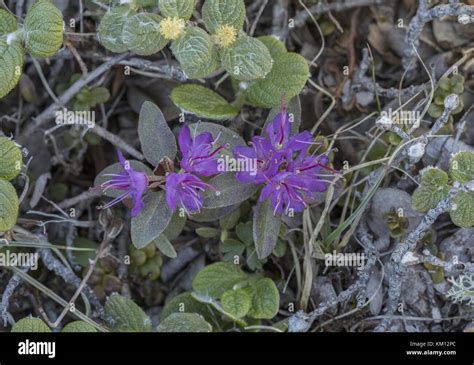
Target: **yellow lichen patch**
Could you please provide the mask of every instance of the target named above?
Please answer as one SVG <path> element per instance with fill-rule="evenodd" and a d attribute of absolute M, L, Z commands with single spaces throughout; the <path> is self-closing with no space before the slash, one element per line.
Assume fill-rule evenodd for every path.
<path fill-rule="evenodd" d="M 234 27 L 227 25 L 223 25 L 225 26 L 222 26 L 216 31 L 215 36 L 215 41 L 218 46 L 225 48 L 233 44 L 236 39 L 237 32 Z"/>
<path fill-rule="evenodd" d="M 175 17 L 170 17 L 163 19 L 160 23 L 160 32 L 166 39 L 175 40 L 180 36 L 185 26 L 185 21 L 182 19 Z"/>

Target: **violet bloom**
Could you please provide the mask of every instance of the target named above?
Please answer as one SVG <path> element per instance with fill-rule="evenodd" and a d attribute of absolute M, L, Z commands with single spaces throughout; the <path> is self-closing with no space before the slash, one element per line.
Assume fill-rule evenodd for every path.
<path fill-rule="evenodd" d="M 100 185 L 104 192 L 110 189 L 115 190 L 122 190 L 125 192 L 112 200 L 112 201 L 101 207 L 103 209 L 107 209 L 127 198 L 131 197 L 133 201 L 134 205 L 131 213 L 132 217 L 137 216 L 144 208 L 144 204 L 142 200 L 142 197 L 148 186 L 148 178 L 145 173 L 134 170 L 126 160 L 120 150 L 117 150 L 118 158 L 123 171 L 117 174 L 105 174 L 103 175 L 113 177 Z"/>
<path fill-rule="evenodd" d="M 215 148 L 215 144 L 218 139 L 214 140 L 212 134 L 208 132 L 204 132 L 192 137 L 188 126 L 184 126 L 181 130 L 178 139 L 180 150 L 182 154 L 181 168 L 187 172 L 206 177 L 214 175 L 218 173 L 218 160 L 219 153 L 225 147 L 222 146 Z"/>
<path fill-rule="evenodd" d="M 237 172 L 236 177 L 237 181 L 244 184 L 252 183 L 257 184 L 264 183 L 274 176 L 278 171 L 283 155 L 273 149 L 268 139 L 263 137 L 253 136 L 250 147 L 242 146 L 235 147 L 233 151 L 234 158 L 239 159 L 247 159 L 256 161 L 255 166 L 257 171 L 241 171 Z"/>
<path fill-rule="evenodd" d="M 272 180 L 262 189 L 259 200 L 263 201 L 269 198 L 274 210 L 274 215 L 280 214 L 284 212 L 288 215 L 295 213 L 301 212 L 310 204 L 316 201 L 316 192 L 324 192 L 326 189 L 326 183 L 308 174 L 289 172 L 281 172 L 272 178 Z"/>
<path fill-rule="evenodd" d="M 194 175 L 187 173 L 176 173 L 172 172 L 167 174 L 166 181 L 166 203 L 174 212 L 178 206 L 178 205 L 182 207 L 188 215 L 201 211 L 203 204 L 201 193 L 208 188 L 215 190 L 213 186 L 204 182 Z"/>

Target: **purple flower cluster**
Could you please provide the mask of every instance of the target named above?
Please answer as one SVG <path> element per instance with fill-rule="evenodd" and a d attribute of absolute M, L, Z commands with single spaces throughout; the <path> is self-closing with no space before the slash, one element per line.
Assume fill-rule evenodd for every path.
<path fill-rule="evenodd" d="M 148 178 L 146 174 L 133 169 L 128 161 L 126 161 L 121 151 L 117 150 L 118 157 L 121 168 L 121 172 L 116 174 L 104 174 L 104 176 L 111 177 L 111 179 L 101 184 L 101 187 L 104 192 L 108 190 L 117 190 L 124 191 L 123 193 L 105 205 L 100 208 L 102 209 L 107 209 L 129 197 L 132 198 L 134 205 L 131 212 L 132 217 L 137 216 L 144 208 L 142 197 L 148 186 Z"/>
<path fill-rule="evenodd" d="M 188 215 L 199 212 L 203 206 L 203 202 L 201 194 L 204 190 L 209 189 L 216 190 L 213 186 L 201 180 L 199 177 L 209 177 L 218 174 L 218 162 L 219 152 L 223 150 L 225 146 L 216 147 L 218 136 L 215 140 L 210 132 L 203 132 L 198 135 L 192 136 L 188 126 L 184 126 L 181 130 L 178 138 L 178 142 L 182 157 L 180 165 L 183 172 L 178 173 L 172 172 L 168 173 L 166 177 L 166 201 L 169 206 L 174 212 L 180 205 Z"/>
<path fill-rule="evenodd" d="M 215 147 L 216 141 L 210 132 L 204 132 L 192 138 L 189 126 L 184 126 L 180 132 L 178 140 L 182 158 L 180 166 L 183 171 L 177 172 L 167 172 L 165 187 L 167 205 L 174 211 L 180 206 L 189 215 L 200 211 L 203 205 L 202 192 L 208 188 L 216 190 L 213 186 L 203 181 L 199 177 L 209 177 L 218 174 L 218 160 L 219 153 L 225 146 Z M 100 185 L 102 191 L 113 190 L 121 190 L 125 192 L 100 208 L 107 209 L 129 197 L 133 200 L 132 218 L 136 216 L 145 208 L 142 197 L 148 187 L 149 179 L 145 173 L 134 170 L 125 159 L 121 151 L 117 150 L 118 157 L 121 167 L 120 173 L 102 175 L 111 178 Z"/>
<path fill-rule="evenodd" d="M 315 202 L 317 197 L 316 193 L 326 191 L 328 181 L 323 179 L 322 169 L 335 172 L 327 166 L 328 158 L 327 154 L 310 154 L 310 148 L 314 143 L 311 133 L 307 132 L 292 134 L 289 117 L 284 108 L 284 102 L 282 102 L 282 111 L 267 125 L 265 137 L 259 136 L 253 136 L 250 147 L 242 146 L 234 148 L 234 159 L 255 159 L 257 171 L 241 171 L 236 174 L 236 179 L 242 184 L 265 184 L 258 199 L 262 201 L 270 199 L 275 215 L 285 213 L 287 214 L 301 212 L 309 205 Z"/>

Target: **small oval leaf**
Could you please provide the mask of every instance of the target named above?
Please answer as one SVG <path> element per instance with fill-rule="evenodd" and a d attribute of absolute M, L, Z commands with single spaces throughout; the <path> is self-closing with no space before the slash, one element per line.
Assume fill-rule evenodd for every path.
<path fill-rule="evenodd" d="M 21 170 L 22 164 L 22 153 L 19 147 L 11 140 L 5 137 L 0 136 L 0 178 L 10 181 L 17 177 Z"/>
<path fill-rule="evenodd" d="M 212 332 L 212 327 L 201 315 L 194 313 L 174 313 L 170 315 L 163 321 L 160 324 L 157 328 L 157 332 L 177 332 L 181 333 L 186 332 Z"/>
<path fill-rule="evenodd" d="M 192 16 L 195 5 L 195 0 L 159 0 L 159 4 L 160 12 L 166 17 L 175 17 L 180 18 L 185 20 L 189 20 Z"/>
<path fill-rule="evenodd" d="M 194 114 L 200 117 L 215 120 L 224 120 L 234 118 L 239 112 L 221 96 L 208 88 L 194 84 L 187 84 L 185 85 L 181 85 L 173 89 L 171 96 L 172 101 L 184 112 Z"/>
<path fill-rule="evenodd" d="M 253 221 L 253 237 L 255 244 L 257 255 L 259 259 L 264 259 L 270 255 L 276 247 L 280 230 L 281 222 L 280 217 L 274 215 L 270 200 L 268 199 L 257 204 L 254 214 Z"/>
<path fill-rule="evenodd" d="M 139 117 L 138 132 L 143 152 L 146 158 L 153 166 L 157 166 L 165 156 L 174 161 L 177 151 L 177 147 L 176 140 L 173 133 L 169 127 L 161 111 L 153 102 L 145 101 L 142 106 Z"/>
<path fill-rule="evenodd" d="M 240 81 L 249 81 L 259 79 L 263 79 L 270 71 L 272 69 L 273 61 L 269 51 L 264 44 L 257 39 L 247 36 L 241 36 L 231 45 L 221 50 L 220 54 L 222 64 L 225 70 L 235 78 Z"/>
<path fill-rule="evenodd" d="M 25 41 L 26 50 L 32 55 L 36 57 L 51 57 L 61 48 L 63 41 L 63 36 L 64 24 L 61 11 L 49 0 L 38 0 L 31 8 L 28 12 L 24 21 Z"/>
<path fill-rule="evenodd" d="M 216 47 L 215 47 L 210 35 L 203 30 L 197 27 L 188 27 L 178 39 L 172 43 L 171 48 L 174 55 L 179 62 L 182 69 L 188 78 L 203 78 L 208 76 L 219 67 L 219 59 Z"/>
<path fill-rule="evenodd" d="M 23 318 L 14 324 L 10 332 L 21 332 L 40 333 L 51 332 L 51 329 L 41 319 L 37 318 L 27 317 L 29 318 Z"/>
<path fill-rule="evenodd" d="M 128 17 L 135 15 L 135 11 L 128 6 L 122 5 L 124 6 L 119 6 L 111 7 L 103 17 L 99 26 L 98 37 L 101 44 L 110 51 L 117 53 L 122 53 L 128 51 L 128 45 L 124 42 L 123 35 L 123 29 Z"/>
<path fill-rule="evenodd" d="M 463 191 L 459 191 L 454 197 L 451 204 L 451 208 L 449 213 L 453 223 L 460 227 L 465 228 L 469 228 L 474 226 L 474 192 L 470 191 L 469 192 Z"/>
<path fill-rule="evenodd" d="M 145 209 L 136 217 L 132 218 L 131 225 L 131 236 L 132 242 L 136 248 L 140 249 L 146 246 L 162 234 L 167 227 L 172 217 L 173 213 L 166 203 L 165 194 L 162 190 L 159 192 L 151 192 L 145 195 L 144 199 Z"/>
<path fill-rule="evenodd" d="M 19 208 L 19 200 L 15 189 L 12 184 L 5 180 L 0 177 L 0 232 L 5 232 L 9 230 L 15 226 L 17 220 Z"/>
<path fill-rule="evenodd" d="M 64 328 L 63 328 L 61 332 L 80 333 L 82 333 L 89 332 L 87 333 L 93 332 L 97 332 L 96 328 L 90 324 L 83 321 L 76 321 L 68 323 Z"/>
<path fill-rule="evenodd" d="M 151 332 L 152 327 L 150 318 L 145 313 L 137 304 L 130 299 L 116 294 L 114 294 L 109 297 L 105 306 L 105 311 L 106 315 L 111 317 L 115 322 L 114 326 L 111 328 L 115 331 L 120 332 Z"/>
<path fill-rule="evenodd" d="M 233 289 L 233 286 L 247 279 L 246 274 L 241 270 L 239 266 L 228 262 L 218 262 L 207 266 L 200 271 L 193 280 L 192 287 L 198 293 L 215 298 L 219 298 L 227 291 Z"/>
<path fill-rule="evenodd" d="M 24 50 L 20 42 L 16 41 L 9 43 L 3 38 L 0 37 L 0 99 L 7 95 L 17 84 L 21 76 L 24 62 Z"/>
<path fill-rule="evenodd" d="M 218 193 L 210 189 L 206 190 L 203 194 L 203 207 L 210 209 L 225 207 L 240 203 L 250 198 L 256 192 L 257 188 L 255 185 L 249 184 L 242 184 L 237 181 L 233 172 L 220 174 L 210 179 L 208 183 L 217 189 Z"/>
<path fill-rule="evenodd" d="M 233 27 L 237 30 L 241 30 L 245 20 L 245 4 L 243 0 L 206 0 L 203 5 L 202 10 L 202 17 L 207 29 L 212 33 L 215 33 L 220 27 L 228 25 Z"/>
<path fill-rule="evenodd" d="M 145 13 L 139 13 L 127 18 L 123 27 L 123 32 L 122 37 L 123 41 L 131 51 L 137 53 L 135 54 L 146 56 L 154 54 L 158 52 L 165 47 L 168 42 L 168 40 L 164 38 L 160 31 L 160 23 L 161 17 L 155 14 Z"/>
<path fill-rule="evenodd" d="M 245 289 L 237 289 L 227 291 L 222 295 L 221 300 L 221 305 L 224 311 L 232 315 L 233 317 L 240 318 L 244 317 L 249 311 L 251 307 L 252 302 L 252 298 Z"/>

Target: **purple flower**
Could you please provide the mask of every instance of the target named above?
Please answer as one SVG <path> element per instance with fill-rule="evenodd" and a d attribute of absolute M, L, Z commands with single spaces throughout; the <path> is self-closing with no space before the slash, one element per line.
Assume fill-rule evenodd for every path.
<path fill-rule="evenodd" d="M 326 183 L 308 174 L 291 172 L 281 172 L 272 178 L 272 180 L 262 189 L 259 200 L 262 201 L 270 199 L 275 215 L 285 212 L 285 214 L 302 212 L 307 206 L 316 200 L 315 192 L 324 192 L 326 189 Z"/>
<path fill-rule="evenodd" d="M 103 209 L 107 209 L 127 198 L 131 197 L 133 201 L 134 205 L 131 213 L 132 217 L 137 216 L 144 208 L 144 204 L 142 200 L 142 197 L 148 186 L 148 178 L 145 173 L 134 170 L 126 160 L 120 150 L 117 150 L 118 158 L 123 171 L 117 174 L 105 174 L 103 175 L 113 177 L 100 185 L 104 192 L 110 189 L 115 190 L 123 190 L 124 193 L 115 198 L 104 206 L 100 207 Z"/>
<path fill-rule="evenodd" d="M 283 155 L 273 149 L 268 139 L 262 137 L 254 136 L 251 143 L 251 147 L 241 146 L 235 147 L 233 151 L 234 158 L 239 159 L 247 159 L 256 161 L 256 171 L 241 171 L 237 172 L 236 177 L 237 181 L 244 184 L 252 183 L 257 184 L 264 183 L 274 176 L 278 171 Z"/>
<path fill-rule="evenodd" d="M 265 130 L 267 136 L 261 137 L 253 136 L 250 147 L 242 146 L 234 148 L 234 158 L 244 158 L 256 160 L 257 172 L 241 171 L 236 174 L 236 179 L 241 183 L 265 184 L 258 200 L 262 201 L 269 199 L 276 214 L 301 212 L 310 204 L 317 201 L 317 193 L 326 191 L 330 179 L 323 179 L 328 175 L 321 172 L 324 168 L 334 174 L 336 172 L 327 166 L 328 160 L 327 154 L 315 155 L 309 155 L 310 148 L 314 143 L 312 134 L 306 131 L 292 135 L 290 119 L 284 108 L 284 100 L 282 100 L 282 109 L 267 126 Z"/>
<path fill-rule="evenodd" d="M 178 139 L 180 150 L 182 154 L 181 168 L 187 172 L 206 177 L 214 175 L 218 173 L 218 163 L 217 161 L 219 153 L 225 146 L 221 146 L 215 149 L 215 141 L 212 134 L 208 132 L 204 132 L 192 137 L 188 126 L 184 126 L 181 130 Z"/>
<path fill-rule="evenodd" d="M 173 172 L 166 175 L 166 203 L 174 212 L 178 206 L 178 205 L 182 207 L 188 215 L 201 211 L 203 204 L 201 193 L 207 188 L 216 189 L 212 186 L 202 181 L 197 177 L 188 173 L 175 173 Z"/>

